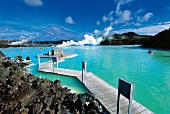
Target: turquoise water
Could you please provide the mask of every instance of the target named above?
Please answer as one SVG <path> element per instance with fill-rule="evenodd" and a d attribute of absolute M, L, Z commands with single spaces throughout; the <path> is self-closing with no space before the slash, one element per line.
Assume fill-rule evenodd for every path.
<path fill-rule="evenodd" d="M 7 57 L 15 58 L 15 56 L 22 55 L 23 58 L 27 58 L 25 57 L 30 56 L 31 60 L 31 61 L 33 64 L 32 66 L 28 68 L 32 74 L 33 73 L 36 76 L 38 76 L 42 78 L 47 78 L 52 81 L 56 80 L 60 80 L 61 81 L 61 85 L 63 86 L 67 86 L 72 89 L 73 92 L 80 93 L 84 93 L 88 91 L 77 78 L 67 77 L 69 76 L 63 76 L 55 74 L 46 73 L 40 72 L 37 71 L 38 67 L 38 62 L 37 55 L 40 54 L 46 53 L 52 50 L 52 48 L 10 48 L 6 49 L 0 49 Z M 41 62 L 47 61 L 50 59 L 45 58 L 41 58 Z"/>
<path fill-rule="evenodd" d="M 158 114 L 169 114 L 170 112 L 170 82 L 170 51 L 153 50 L 154 54 L 152 55 L 147 53 L 148 49 L 143 49 L 136 47 L 131 46 L 132 48 L 120 46 L 73 46 L 71 47 L 67 47 L 63 48 L 63 52 L 70 52 L 79 54 L 77 57 L 67 59 L 63 62 L 58 64 L 60 68 L 66 68 L 78 70 L 81 70 L 81 62 L 86 60 L 87 64 L 87 71 L 92 73 L 98 76 L 116 88 L 118 87 L 118 79 L 123 78 L 135 84 L 134 99 L 154 112 Z M 10 49 L 1 50 L 8 56 L 13 57 L 17 55 L 23 55 L 23 57 L 30 56 L 32 61 L 35 65 L 30 67 L 32 73 L 38 76 L 52 80 L 56 80 L 57 79 L 61 80 L 61 84 L 71 87 L 74 91 L 82 93 L 87 91 L 79 81 L 75 78 L 74 78 L 46 73 L 37 72 L 37 63 L 38 61 L 36 57 L 37 53 L 45 53 L 51 50 L 53 48 L 42 48 L 44 49 L 36 48 L 24 48 L 23 52 L 21 48 L 8 48 Z M 47 59 L 41 59 L 41 62 L 49 60 Z"/>

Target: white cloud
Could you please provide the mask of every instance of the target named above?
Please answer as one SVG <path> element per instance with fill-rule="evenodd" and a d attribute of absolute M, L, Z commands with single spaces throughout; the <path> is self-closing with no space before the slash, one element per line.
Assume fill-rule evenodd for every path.
<path fill-rule="evenodd" d="M 100 25 L 100 21 L 97 21 L 96 24 L 99 25 Z"/>
<path fill-rule="evenodd" d="M 139 14 L 143 12 L 144 11 L 146 11 L 144 9 L 140 9 L 136 11 L 135 14 Z"/>
<path fill-rule="evenodd" d="M 135 23 L 135 26 L 141 26 L 141 23 Z"/>
<path fill-rule="evenodd" d="M 143 35 L 154 35 L 166 29 L 169 29 L 170 28 L 170 24 L 165 24 L 163 25 L 159 25 L 151 26 L 143 27 L 136 29 L 122 29 L 117 31 L 113 31 L 113 33 L 122 33 L 129 32 L 129 31 L 137 33 Z"/>
<path fill-rule="evenodd" d="M 123 23 L 131 20 L 132 19 L 131 15 L 131 11 L 127 10 L 125 10 L 119 14 L 119 18 L 115 20 L 115 24 Z"/>
<path fill-rule="evenodd" d="M 124 3 L 129 3 L 135 0 L 125 0 L 126 2 Z"/>
<path fill-rule="evenodd" d="M 112 16 L 114 12 L 112 10 L 108 15 L 108 16 Z"/>
<path fill-rule="evenodd" d="M 108 17 L 104 16 L 103 17 L 102 19 L 104 23 L 105 22 L 108 21 Z"/>
<path fill-rule="evenodd" d="M 137 22 L 141 22 L 142 19 L 141 18 L 143 17 L 137 16 Z"/>
<path fill-rule="evenodd" d="M 131 11 L 127 10 L 123 11 L 123 12 L 121 16 L 121 17 L 123 21 L 127 21 L 131 20 Z"/>
<path fill-rule="evenodd" d="M 125 24 L 122 26 L 127 26 L 131 24 L 132 24 L 132 23 L 129 21 L 133 19 L 132 14 L 130 10 L 121 10 L 121 5 L 123 5 L 131 2 L 135 0 L 115 0 L 115 1 L 117 4 L 116 10 L 114 13 L 113 10 L 108 13 L 108 14 L 103 16 L 102 18 L 103 22 L 111 21 L 110 22 L 110 26 L 104 29 L 101 33 L 103 33 L 103 37 L 109 37 L 110 32 L 113 30 L 112 26 L 116 24 L 121 24 L 121 23 Z M 140 23 L 139 23 L 135 25 L 140 26 Z M 141 10 L 139 11 L 137 12 L 139 12 L 143 11 Z M 96 33 L 94 32 L 98 33 L 98 31 L 93 32 Z M 135 23 L 134 21 L 133 23 L 134 25 Z M 112 17 L 115 16 L 115 18 Z M 115 21 L 112 20 L 116 19 L 115 20 Z"/>
<path fill-rule="evenodd" d="M 115 13 L 117 16 L 121 14 L 120 7 L 120 3 L 118 3 L 116 8 L 116 12 Z"/>
<path fill-rule="evenodd" d="M 170 21 L 166 22 L 162 22 L 158 23 L 159 25 L 166 24 L 170 24 Z"/>
<path fill-rule="evenodd" d="M 121 5 L 129 3 L 135 0 L 115 0 L 115 2 L 117 2 L 121 4 Z"/>
<path fill-rule="evenodd" d="M 108 21 L 112 22 L 114 18 L 113 17 L 113 13 L 115 12 L 111 11 L 108 13 L 108 14 L 103 16 L 102 18 L 103 22 L 107 22 Z"/>
<path fill-rule="evenodd" d="M 148 21 L 153 15 L 153 13 L 148 13 L 143 16 L 143 21 Z"/>
<path fill-rule="evenodd" d="M 115 2 L 117 2 L 116 12 L 114 13 L 117 15 L 119 15 L 123 12 L 119 9 L 121 9 L 121 5 L 123 5 L 131 2 L 135 0 L 115 0 Z"/>
<path fill-rule="evenodd" d="M 149 20 L 153 15 L 153 13 L 146 13 L 143 17 L 139 16 L 137 16 L 137 21 L 140 22 L 145 22 Z"/>
<path fill-rule="evenodd" d="M 51 26 L 53 27 L 49 27 L 47 30 L 48 32 L 46 33 L 57 33 L 58 34 L 63 32 L 62 29 L 56 26 Z"/>
<path fill-rule="evenodd" d="M 17 28 L 9 26 L 4 26 L 0 27 L 0 39 L 4 39 L 19 40 L 21 35 L 24 36 L 28 37 L 31 36 L 35 38 L 33 39 L 37 41 L 44 40 L 44 41 L 51 40 L 68 40 L 72 39 L 77 40 L 81 40 L 83 38 L 83 34 L 75 33 L 75 32 L 68 29 L 69 28 L 54 26 L 56 25 L 52 25 L 48 26 L 27 26 L 23 29 L 21 29 L 17 27 Z"/>
<path fill-rule="evenodd" d="M 111 22 L 112 22 L 114 18 L 111 16 L 107 19 Z"/>
<path fill-rule="evenodd" d="M 69 17 L 65 18 L 65 23 L 70 24 L 75 24 L 75 23 L 70 15 Z"/>
<path fill-rule="evenodd" d="M 117 18 L 116 20 L 115 18 L 114 24 L 118 24 L 127 22 L 131 20 L 132 19 L 131 15 L 131 11 L 129 10 L 121 10 L 120 6 L 121 8 L 121 5 L 132 2 L 134 0 L 119 0 L 117 4 L 117 5 L 116 9 L 115 14 Z"/>
<path fill-rule="evenodd" d="M 42 6 L 43 4 L 42 0 L 24 0 L 24 1 L 27 5 L 34 6 Z"/>
<path fill-rule="evenodd" d="M 110 22 L 110 24 L 112 27 L 115 23 L 114 22 Z"/>

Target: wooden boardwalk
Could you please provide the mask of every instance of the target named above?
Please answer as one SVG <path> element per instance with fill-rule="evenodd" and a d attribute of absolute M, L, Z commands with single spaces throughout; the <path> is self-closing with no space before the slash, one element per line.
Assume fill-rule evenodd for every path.
<path fill-rule="evenodd" d="M 49 55 L 45 54 L 47 55 L 39 54 L 39 57 L 44 58 L 50 58 L 55 57 L 59 57 L 59 59 L 69 58 L 71 58 L 77 56 L 78 54 L 71 53 L 68 53 L 64 54 L 65 55 L 61 58 L 58 56 L 60 55 Z"/>
<path fill-rule="evenodd" d="M 86 86 L 89 91 L 93 94 L 111 114 L 116 114 L 117 112 L 117 98 L 118 90 L 101 79 L 90 72 L 87 72 L 86 75 Z M 47 62 L 41 63 L 38 69 L 39 71 L 52 73 L 63 75 L 76 77 L 77 78 L 82 82 L 82 72 L 77 70 L 64 69 L 60 68 L 55 68 L 53 73 L 53 68 L 51 60 Z M 153 114 L 153 112 L 152 112 L 148 109 L 137 102 L 133 100 L 132 103 L 132 114 Z M 124 97 L 121 94 L 119 103 L 120 108 L 119 113 L 122 114 L 127 114 L 128 112 L 128 108 L 129 100 L 128 100 Z"/>

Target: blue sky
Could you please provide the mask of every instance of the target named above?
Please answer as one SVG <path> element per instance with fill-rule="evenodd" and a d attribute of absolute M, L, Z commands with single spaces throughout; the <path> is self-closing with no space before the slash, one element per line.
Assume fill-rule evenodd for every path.
<path fill-rule="evenodd" d="M 84 34 L 93 34 L 94 36 L 103 35 L 107 36 L 107 35 L 115 33 L 121 33 L 133 31 L 139 34 L 154 35 L 163 30 L 170 28 L 170 0 L 164 0 L 163 1 L 157 0 L 0 0 L 0 39 L 18 39 L 22 36 L 30 37 L 31 36 L 36 40 L 54 40 L 69 39 L 80 40 L 84 38 Z"/>

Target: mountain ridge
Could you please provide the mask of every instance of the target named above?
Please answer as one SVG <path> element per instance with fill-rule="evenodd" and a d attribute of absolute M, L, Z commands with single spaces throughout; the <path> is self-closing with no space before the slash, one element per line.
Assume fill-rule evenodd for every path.
<path fill-rule="evenodd" d="M 141 45 L 141 47 L 146 48 L 151 48 L 166 49 L 170 49 L 170 27 L 169 29 L 162 31 L 157 34 L 151 38 L 149 39 Z"/>
<path fill-rule="evenodd" d="M 104 45 L 130 45 L 141 44 L 145 41 L 152 37 L 153 36 L 145 35 L 140 35 L 134 32 L 126 32 L 128 33 L 118 34 L 114 34 L 110 37 L 112 38 L 106 38 L 99 44 Z"/>

